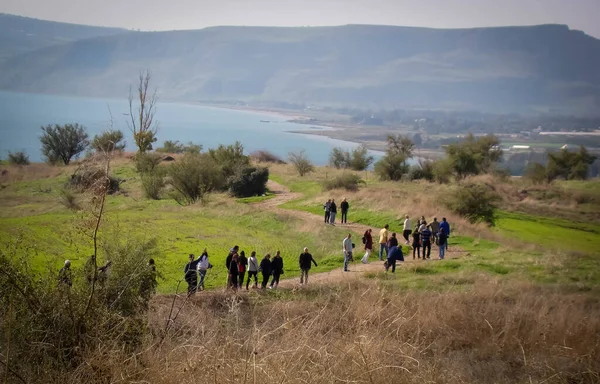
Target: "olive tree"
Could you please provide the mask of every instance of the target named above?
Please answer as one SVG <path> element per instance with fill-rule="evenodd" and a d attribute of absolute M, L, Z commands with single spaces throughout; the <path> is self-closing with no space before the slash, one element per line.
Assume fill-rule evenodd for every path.
<path fill-rule="evenodd" d="M 70 124 L 60 125 L 56 124 L 47 126 L 41 128 L 43 133 L 40 139 L 42 146 L 42 154 L 46 157 L 48 162 L 52 164 L 62 161 L 65 166 L 69 164 L 72 158 L 76 157 L 84 151 L 90 144 L 87 133 L 84 127 L 77 124 Z"/>

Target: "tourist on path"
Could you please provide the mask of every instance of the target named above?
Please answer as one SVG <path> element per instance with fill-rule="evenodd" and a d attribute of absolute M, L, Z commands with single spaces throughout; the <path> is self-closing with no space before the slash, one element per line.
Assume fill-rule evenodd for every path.
<path fill-rule="evenodd" d="M 403 236 L 405 240 L 405 244 L 409 245 L 409 236 L 412 232 L 411 228 L 411 224 L 409 216 L 410 215 L 406 215 L 403 224 Z"/>
<path fill-rule="evenodd" d="M 348 264 L 352 259 L 353 248 L 352 245 L 351 235 L 349 232 L 347 236 L 342 242 L 344 259 L 344 269 L 343 269 L 346 273 L 348 270 Z"/>
<path fill-rule="evenodd" d="M 438 235 L 439 247 L 439 257 L 442 261 L 444 259 L 447 243 L 447 238 L 448 238 L 445 232 L 444 228 L 440 228 L 440 231 Z"/>
<path fill-rule="evenodd" d="M 373 244 L 372 233 L 371 235 L 372 230 L 368 229 L 364 234 L 363 236 L 363 240 L 365 252 L 365 254 L 361 260 L 363 264 L 367 264 L 371 253 L 372 251 Z"/>
<path fill-rule="evenodd" d="M 432 243 L 437 244 L 439 244 L 437 240 L 437 236 L 439 232 L 440 226 L 440 222 L 437 221 L 437 217 L 434 217 L 433 220 L 428 226 L 432 233 Z"/>
<path fill-rule="evenodd" d="M 301 271 L 300 284 L 308 284 L 308 279 L 309 271 L 311 267 L 312 262 L 317 268 L 317 263 L 309 252 L 307 247 L 305 247 L 299 257 L 299 266 Z"/>
<path fill-rule="evenodd" d="M 388 271 L 391 266 L 392 269 L 392 273 L 395 273 L 396 265 L 396 261 L 404 261 L 403 253 L 402 252 L 402 248 L 399 246 L 392 246 L 387 257 L 387 263 L 386 272 Z"/>
<path fill-rule="evenodd" d="M 386 254 L 387 259 L 388 251 L 387 245 L 388 241 L 389 231 L 388 232 L 389 225 L 387 224 L 380 230 L 379 239 L 379 260 L 383 262 L 383 255 L 384 249 Z"/>
<path fill-rule="evenodd" d="M 59 282 L 67 286 L 71 287 L 72 285 L 72 281 L 71 264 L 70 260 L 65 260 L 63 268 L 60 269 L 58 277 Z"/>
<path fill-rule="evenodd" d="M 331 225 L 335 225 L 335 220 L 337 212 L 337 206 L 335 203 L 334 199 L 331 199 L 330 210 L 330 223 Z"/>
<path fill-rule="evenodd" d="M 239 257 L 237 253 L 234 253 L 230 262 L 229 273 L 229 287 L 231 287 L 236 293 L 238 286 L 239 272 L 238 259 Z"/>
<path fill-rule="evenodd" d="M 198 260 L 194 260 L 195 256 L 193 254 L 189 254 L 189 261 L 184 268 L 184 274 L 185 280 L 188 285 L 188 296 L 196 292 L 197 286 L 197 268 Z"/>
<path fill-rule="evenodd" d="M 198 260 L 198 266 L 197 264 L 198 271 L 200 278 L 198 285 L 198 289 L 203 290 L 204 290 L 204 285 L 205 279 L 208 269 L 212 267 L 213 266 L 209 263 L 209 259 L 206 247 Z"/>
<path fill-rule="evenodd" d="M 260 264 L 260 270 L 262 274 L 262 281 L 261 285 L 262 289 L 266 288 L 270 277 L 272 272 L 271 262 L 270 258 L 270 254 L 267 253 L 262 260 Z"/>
<path fill-rule="evenodd" d="M 347 215 L 349 208 L 349 204 L 346 199 L 345 197 L 340 205 L 341 211 L 341 223 L 347 223 Z"/>
<path fill-rule="evenodd" d="M 238 250 L 239 252 L 239 247 L 240 246 L 236 245 L 232 248 L 231 248 L 229 253 L 226 259 L 226 260 L 225 264 L 228 272 L 230 268 L 230 264 L 234 254 L 237 254 Z M 229 288 L 230 286 L 229 272 L 227 275 L 227 280 L 226 287 Z"/>
<path fill-rule="evenodd" d="M 283 260 L 280 254 L 280 251 L 278 250 L 275 255 L 271 263 L 272 274 L 272 278 L 269 289 L 277 288 L 279 283 L 280 277 L 284 272 L 284 267 Z"/>
<path fill-rule="evenodd" d="M 250 256 L 248 260 L 248 277 L 246 283 L 246 287 L 247 291 L 249 288 L 249 284 L 252 277 L 254 277 L 254 287 L 256 288 L 258 284 L 258 279 L 257 277 L 259 268 L 258 263 L 256 256 L 256 252 L 252 251 Z"/>
<path fill-rule="evenodd" d="M 444 229 L 444 231 L 447 237 L 445 244 L 445 249 L 447 252 L 448 248 L 448 238 L 449 238 L 451 233 L 450 230 L 450 226 L 445 217 L 443 219 L 442 217 L 442 222 L 440 224 L 440 229 Z"/>
<path fill-rule="evenodd" d="M 423 260 L 428 259 L 430 259 L 431 249 L 431 232 L 425 225 L 421 225 L 420 229 L 421 243 L 422 250 L 423 256 Z"/>
<path fill-rule="evenodd" d="M 396 246 L 396 248 L 399 244 L 398 240 L 396 236 L 396 233 L 392 233 L 392 235 L 390 239 L 389 240 L 387 245 L 388 249 L 391 249 L 391 247 Z"/>
<path fill-rule="evenodd" d="M 421 258 L 420 253 L 421 244 L 420 241 L 420 236 L 419 229 L 420 228 L 416 227 L 412 234 L 413 242 L 412 240 L 413 256 L 413 261 L 415 258 L 415 253 L 417 257 L 419 259 Z"/>
<path fill-rule="evenodd" d="M 243 250 L 241 252 L 238 257 L 238 261 L 239 281 L 239 287 L 243 289 L 244 278 L 246 273 L 248 262 L 248 261 Z"/>
<path fill-rule="evenodd" d="M 329 223 L 330 215 L 330 211 L 331 199 L 330 199 L 324 204 L 323 209 L 324 207 L 324 221 L 327 225 Z"/>

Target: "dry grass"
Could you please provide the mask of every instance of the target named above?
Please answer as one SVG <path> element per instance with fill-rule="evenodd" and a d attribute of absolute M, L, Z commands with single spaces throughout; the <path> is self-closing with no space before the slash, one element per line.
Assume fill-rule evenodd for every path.
<path fill-rule="evenodd" d="M 27 166 L 5 165 L 0 166 L 0 184 L 9 184 L 24 181 L 29 181 L 55 177 L 61 174 L 65 171 L 66 167 L 59 167 L 53 166 L 43 163 L 33 163 Z"/>
<path fill-rule="evenodd" d="M 502 286 L 498 281 L 485 278 L 476 283 L 475 289 L 466 293 L 399 292 L 385 286 L 356 281 L 338 286 L 323 286 L 294 291 L 236 296 L 222 292 L 214 292 L 198 295 L 184 307 L 164 342 L 157 346 L 158 336 L 148 342 L 154 346 L 122 362 L 117 358 L 95 359 L 75 373 L 73 380 L 92 382 L 100 377 L 115 382 L 124 377 L 129 381 L 160 383 L 411 383 L 435 382 L 456 383 L 472 382 L 477 383 L 541 382 L 550 383 L 597 383 L 600 379 L 600 301 L 596 298 L 571 295 L 527 285 Z M 161 296 L 155 303 L 150 325 L 157 336 L 164 328 L 170 307 L 170 299 Z M 180 298 L 175 309 L 184 302 Z"/>

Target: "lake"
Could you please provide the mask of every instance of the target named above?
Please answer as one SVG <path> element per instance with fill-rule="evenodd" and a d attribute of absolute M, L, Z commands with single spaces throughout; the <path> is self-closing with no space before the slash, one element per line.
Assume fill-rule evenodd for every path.
<path fill-rule="evenodd" d="M 317 165 L 325 165 L 328 161 L 329 153 L 333 147 L 354 148 L 357 144 L 314 135 L 291 133 L 287 131 L 311 131 L 309 126 L 286 122 L 287 117 L 278 115 L 258 112 L 230 110 L 186 104 L 162 102 L 158 102 L 155 119 L 159 124 L 158 141 L 154 147 L 160 147 L 165 140 L 175 140 L 185 143 L 190 141 L 203 145 L 204 149 L 216 147 L 220 144 L 232 144 L 237 140 L 243 144 L 246 153 L 261 149 L 265 149 L 285 159 L 291 151 L 305 150 L 308 157 Z M 9 151 L 13 152 L 22 151 L 29 155 L 31 161 L 43 161 L 40 149 L 41 126 L 53 124 L 78 123 L 85 126 L 91 139 L 96 134 L 109 129 L 111 112 L 114 120 L 114 129 L 119 129 L 124 133 L 127 143 L 127 150 L 135 150 L 132 135 L 127 126 L 128 111 L 128 100 L 112 99 L 84 98 L 63 96 L 5 92 L 0 92 L 0 158 L 6 159 Z M 260 121 L 265 119 L 270 123 L 264 123 Z"/>

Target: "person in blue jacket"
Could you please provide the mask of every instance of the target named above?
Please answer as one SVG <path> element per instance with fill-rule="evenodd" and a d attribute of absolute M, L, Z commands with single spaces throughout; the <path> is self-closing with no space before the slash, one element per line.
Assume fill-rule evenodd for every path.
<path fill-rule="evenodd" d="M 442 222 L 440 223 L 439 228 L 440 230 L 443 229 L 446 236 L 448 239 L 450 236 L 450 226 L 445 217 L 443 219 L 442 217 Z M 448 241 L 446 238 L 445 247 L 446 252 L 448 248 Z"/>
<path fill-rule="evenodd" d="M 391 266 L 392 270 L 392 273 L 395 273 L 396 265 L 396 261 L 404 261 L 403 252 L 402 253 L 402 248 L 398 246 L 392 246 L 389 253 L 387 257 L 387 265 L 386 270 L 387 272 Z"/>

